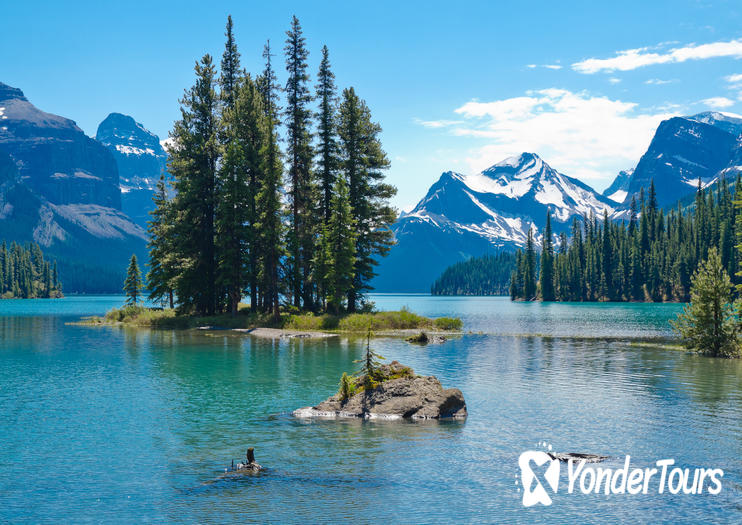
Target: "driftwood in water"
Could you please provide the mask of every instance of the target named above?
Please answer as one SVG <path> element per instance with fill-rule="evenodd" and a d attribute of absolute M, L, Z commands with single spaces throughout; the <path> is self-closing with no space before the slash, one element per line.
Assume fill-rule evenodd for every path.
<path fill-rule="evenodd" d="M 255 461 L 254 449 L 253 447 L 249 447 L 246 452 L 245 462 L 238 462 L 235 469 L 234 460 L 232 460 L 232 472 L 239 473 L 256 473 L 265 469 Z"/>
<path fill-rule="evenodd" d="M 583 461 L 587 463 L 594 463 L 601 462 L 608 458 L 608 456 L 596 454 L 576 453 L 568 453 L 546 452 L 552 459 L 556 459 L 563 462 L 567 462 L 571 460 L 575 462 Z"/>

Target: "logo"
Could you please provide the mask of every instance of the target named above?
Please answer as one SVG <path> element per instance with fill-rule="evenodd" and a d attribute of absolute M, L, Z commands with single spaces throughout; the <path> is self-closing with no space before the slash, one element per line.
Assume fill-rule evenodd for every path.
<path fill-rule="evenodd" d="M 546 506 L 552 505 L 552 500 L 546 489 L 545 485 L 549 486 L 552 492 L 556 493 L 558 489 L 560 470 L 560 463 L 558 459 L 552 459 L 546 452 L 540 451 L 526 451 L 519 456 L 519 465 L 521 473 L 521 483 L 524 491 L 523 496 L 523 506 L 529 507 L 539 503 Z"/>
<path fill-rule="evenodd" d="M 688 468 L 674 467 L 675 459 L 663 459 L 655 461 L 651 467 L 632 467 L 631 456 L 627 455 L 618 467 L 612 459 L 600 464 L 590 464 L 583 460 L 569 459 L 566 463 L 567 484 L 566 493 L 616 495 L 631 495 L 652 493 L 678 495 L 718 495 L 721 491 L 724 472 L 721 468 Z M 553 502 L 552 497 L 558 493 L 560 483 L 561 463 L 555 456 L 544 451 L 528 450 L 520 455 L 518 462 L 523 493 L 522 504 L 526 507 L 537 505 L 550 506 Z"/>

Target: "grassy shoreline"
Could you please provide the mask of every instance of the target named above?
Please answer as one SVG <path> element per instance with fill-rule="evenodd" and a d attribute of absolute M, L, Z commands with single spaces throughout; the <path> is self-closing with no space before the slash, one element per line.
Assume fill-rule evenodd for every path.
<path fill-rule="evenodd" d="M 371 331 L 387 333 L 391 331 L 422 330 L 445 332 L 461 332 L 463 322 L 458 318 L 443 317 L 433 319 L 416 314 L 404 308 L 398 311 L 383 311 L 367 313 L 356 313 L 340 315 L 282 312 L 278 320 L 268 314 L 252 313 L 247 307 L 240 308 L 238 315 L 222 314 L 207 316 L 180 315 L 171 309 L 154 309 L 141 306 L 127 306 L 112 309 L 103 317 L 94 316 L 86 318 L 76 324 L 92 326 L 117 325 L 166 329 L 192 329 L 206 326 L 216 329 L 240 329 L 271 328 L 289 330 L 342 333 L 366 333 L 370 327 Z"/>

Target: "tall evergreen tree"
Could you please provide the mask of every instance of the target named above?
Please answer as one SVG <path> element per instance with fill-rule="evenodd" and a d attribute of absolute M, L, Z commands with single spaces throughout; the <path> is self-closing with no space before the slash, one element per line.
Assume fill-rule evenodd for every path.
<path fill-rule="evenodd" d="M 523 292 L 525 300 L 530 300 L 534 298 L 536 294 L 535 269 L 535 260 L 536 256 L 535 251 L 535 243 L 533 237 L 533 232 L 531 228 L 528 229 L 523 261 Z"/>
<path fill-rule="evenodd" d="M 147 275 L 147 282 L 149 290 L 149 299 L 156 302 L 168 301 L 170 308 L 174 306 L 173 290 L 178 269 L 173 246 L 174 241 L 173 234 L 173 227 L 174 219 L 172 215 L 172 209 L 167 192 L 166 180 L 163 173 L 159 180 L 153 198 L 155 206 L 154 210 L 150 212 L 151 219 L 148 223 L 149 239 L 148 243 L 149 253 L 149 271 Z"/>
<path fill-rule="evenodd" d="M 708 259 L 700 265 L 692 280 L 691 301 L 672 325 L 681 335 L 686 346 L 712 356 L 723 357 L 734 357 L 740 355 L 740 347 L 738 339 L 739 323 L 731 297 L 732 285 L 730 279 L 722 265 L 717 249 L 713 247 L 709 250 Z"/>
<path fill-rule="evenodd" d="M 331 202 L 331 211 L 330 220 L 323 228 L 321 248 L 323 255 L 325 270 L 324 280 L 326 287 L 328 310 L 335 313 L 339 313 L 354 283 L 354 270 L 356 259 L 355 254 L 357 231 L 350 204 L 348 187 L 343 177 L 339 177 L 336 182 Z"/>
<path fill-rule="evenodd" d="M 283 169 L 276 128 L 278 124 L 277 85 L 271 63 L 270 42 L 264 47 L 265 68 L 258 84 L 262 95 L 265 117 L 266 142 L 262 154 L 264 161 L 264 174 L 256 200 L 256 209 L 257 221 L 255 229 L 258 233 L 259 265 L 259 278 L 262 288 L 262 300 L 263 310 L 271 312 L 276 319 L 279 315 L 279 298 L 281 293 L 280 272 L 280 262 L 284 254 L 284 237 L 281 198 L 282 176 Z"/>
<path fill-rule="evenodd" d="M 243 76 L 240 70 L 240 55 L 237 49 L 233 34 L 233 24 L 231 15 L 228 16 L 225 35 L 227 39 L 221 63 L 221 75 L 219 81 L 221 88 L 221 96 L 226 107 L 230 108 L 234 106 L 236 96 L 236 92 L 240 78 Z"/>
<path fill-rule="evenodd" d="M 132 255 L 127 271 L 127 275 L 124 284 L 123 289 L 125 292 L 127 298 L 126 303 L 132 305 L 136 305 L 138 301 L 143 286 L 140 269 L 137 260 L 136 255 Z"/>
<path fill-rule="evenodd" d="M 176 240 L 174 247 L 176 255 L 181 262 L 181 269 L 175 282 L 176 291 L 181 308 L 211 315 L 219 308 L 222 298 L 216 286 L 215 216 L 217 189 L 217 166 L 219 158 L 218 135 L 219 130 L 218 99 L 215 89 L 215 71 L 211 56 L 207 54 L 195 65 L 196 84 L 185 93 L 181 101 L 181 119 L 175 123 L 172 135 L 175 145 L 170 154 L 169 170 L 175 181 L 176 196 L 173 200 L 175 222 L 173 235 Z"/>
<path fill-rule="evenodd" d="M 220 172 L 221 183 L 217 208 L 217 226 L 219 254 L 219 283 L 228 290 L 229 310 L 235 315 L 244 289 L 249 286 L 252 310 L 256 310 L 258 302 L 258 264 L 259 250 L 256 201 L 265 170 L 265 153 L 267 145 L 267 121 L 263 107 L 262 96 L 249 74 L 239 82 L 235 99 L 234 107 L 225 112 L 227 134 L 229 138 Z"/>
<path fill-rule="evenodd" d="M 291 275 L 291 284 L 294 306 L 312 307 L 312 291 L 309 281 L 315 236 L 316 223 L 313 206 L 315 189 L 312 178 L 311 112 L 308 106 L 311 101 L 308 85 L 307 61 L 308 53 L 299 20 L 294 16 L 287 37 L 285 48 L 286 62 L 288 77 L 285 88 L 287 105 L 285 111 L 287 135 L 287 154 L 289 177 L 289 196 L 291 207 L 289 241 L 289 263 Z"/>
<path fill-rule="evenodd" d="M 356 259 L 353 285 L 348 295 L 348 311 L 355 311 L 365 291 L 370 289 L 369 283 L 375 275 L 374 269 L 378 262 L 377 257 L 386 255 L 393 244 L 393 235 L 389 227 L 396 219 L 396 212 L 389 204 L 389 199 L 396 194 L 396 187 L 383 182 L 383 173 L 389 166 L 389 162 L 382 148 L 379 136 L 382 127 L 372 121 L 370 111 L 364 101 L 357 96 L 353 88 L 344 89 L 338 115 L 338 130 L 340 149 L 340 161 L 341 175 L 346 177 L 349 189 L 350 203 L 358 233 L 356 244 Z"/>
<path fill-rule="evenodd" d="M 56 260 L 53 269 L 49 261 L 45 259 L 41 249 L 36 243 L 28 243 L 23 245 L 13 242 L 8 246 L 5 240 L 0 245 L 0 298 L 45 298 L 62 297 L 61 286 L 56 271 Z"/>
<path fill-rule="evenodd" d="M 330 67 L 328 46 L 322 46 L 322 58 L 319 69 L 316 90 L 316 97 L 319 101 L 319 110 L 316 116 L 318 123 L 318 137 L 319 141 L 317 149 L 318 157 L 317 165 L 320 179 L 322 200 L 321 213 L 325 224 L 329 223 L 331 200 L 338 163 L 338 150 L 335 113 L 336 101 L 336 89 L 334 81 L 335 76 Z"/>
<path fill-rule="evenodd" d="M 554 301 L 555 297 L 554 292 L 554 255 L 551 224 L 551 216 L 550 211 L 547 211 L 546 219 L 546 223 L 543 236 L 541 258 L 540 273 L 540 285 L 542 301 Z"/>

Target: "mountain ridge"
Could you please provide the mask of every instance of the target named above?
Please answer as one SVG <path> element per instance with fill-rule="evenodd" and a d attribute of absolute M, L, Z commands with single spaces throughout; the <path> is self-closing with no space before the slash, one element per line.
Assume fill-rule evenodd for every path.
<path fill-rule="evenodd" d="M 400 217 L 393 227 L 397 244 L 386 258 L 380 261 L 379 274 L 373 284 L 378 291 L 428 291 L 432 282 L 444 268 L 455 262 L 474 256 L 514 249 L 524 244 L 529 230 L 534 231 L 536 238 L 540 239 L 538 232 L 543 228 L 548 209 L 552 215 L 553 232 L 557 234 L 568 229 L 573 218 L 591 214 L 614 213 L 615 202 L 599 194 L 585 183 L 565 175 L 552 168 L 535 153 L 525 153 L 505 159 L 475 175 L 466 175 L 450 171 L 444 172 L 413 209 Z M 435 259 L 425 264 L 419 263 L 421 255 Z M 410 276 L 409 267 L 416 267 L 414 274 Z"/>
<path fill-rule="evenodd" d="M 31 104 L 20 89 L 0 83 L 0 238 L 10 241 L 38 243 L 47 254 L 59 262 L 60 273 L 66 292 L 86 291 L 103 292 L 119 291 L 128 258 L 133 253 L 146 257 L 146 232 L 121 211 L 121 195 L 118 170 L 115 160 L 106 147 L 86 135 L 72 120 L 42 111 Z"/>

